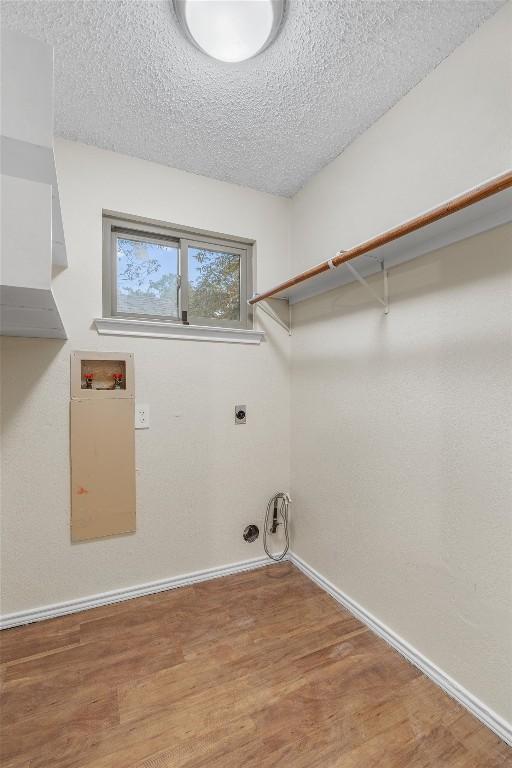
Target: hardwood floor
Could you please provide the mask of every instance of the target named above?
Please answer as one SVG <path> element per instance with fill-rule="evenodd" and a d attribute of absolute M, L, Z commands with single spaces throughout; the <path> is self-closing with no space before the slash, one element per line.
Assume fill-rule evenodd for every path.
<path fill-rule="evenodd" d="M 512 750 L 288 563 L 287 563 L 6 631 L 0 633 L 2 670 L 2 768 L 289 768 L 500 768 L 512 765 Z"/>

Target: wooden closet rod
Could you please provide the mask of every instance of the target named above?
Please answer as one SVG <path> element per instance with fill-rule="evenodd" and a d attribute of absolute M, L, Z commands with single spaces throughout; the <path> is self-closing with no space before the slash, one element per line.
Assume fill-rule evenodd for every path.
<path fill-rule="evenodd" d="M 512 171 L 509 171 L 439 206 L 363 243 L 335 256 L 329 261 L 325 261 L 299 274 L 263 293 L 255 296 L 248 302 L 252 305 L 269 298 L 309 279 L 315 277 L 357 257 L 368 253 L 391 242 L 464 209 L 512 186 Z"/>

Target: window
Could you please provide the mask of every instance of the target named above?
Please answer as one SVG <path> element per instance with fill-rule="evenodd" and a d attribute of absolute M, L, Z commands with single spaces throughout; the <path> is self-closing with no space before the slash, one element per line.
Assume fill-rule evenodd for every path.
<path fill-rule="evenodd" d="M 248 328 L 252 326 L 252 317 L 247 302 L 252 294 L 252 244 L 196 231 L 180 229 L 157 222 L 128 218 L 108 213 L 103 218 L 104 250 L 104 274 L 103 299 L 105 316 L 211 326 L 222 326 L 234 328 Z"/>

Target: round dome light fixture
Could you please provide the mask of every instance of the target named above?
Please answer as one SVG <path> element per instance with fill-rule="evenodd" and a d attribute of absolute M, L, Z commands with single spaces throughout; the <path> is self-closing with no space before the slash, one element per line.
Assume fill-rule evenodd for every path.
<path fill-rule="evenodd" d="M 223 62 L 236 63 L 252 58 L 260 53 L 271 44 L 276 37 L 282 24 L 285 10 L 285 0 L 173 0 L 173 5 L 177 16 L 187 36 L 197 48 L 208 55 Z"/>

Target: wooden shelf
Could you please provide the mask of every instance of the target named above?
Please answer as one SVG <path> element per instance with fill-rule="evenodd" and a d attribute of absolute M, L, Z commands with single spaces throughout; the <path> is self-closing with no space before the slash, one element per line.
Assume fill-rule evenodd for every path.
<path fill-rule="evenodd" d="M 355 277 L 350 270 L 339 268 L 347 262 L 359 257 L 356 269 L 363 278 L 380 271 L 382 262 L 389 268 L 495 227 L 512 221 L 512 170 L 482 184 L 386 232 L 336 255 L 330 260 L 325 261 L 252 298 L 249 303 L 254 305 L 267 299 L 284 298 L 293 304 L 353 281 Z"/>

